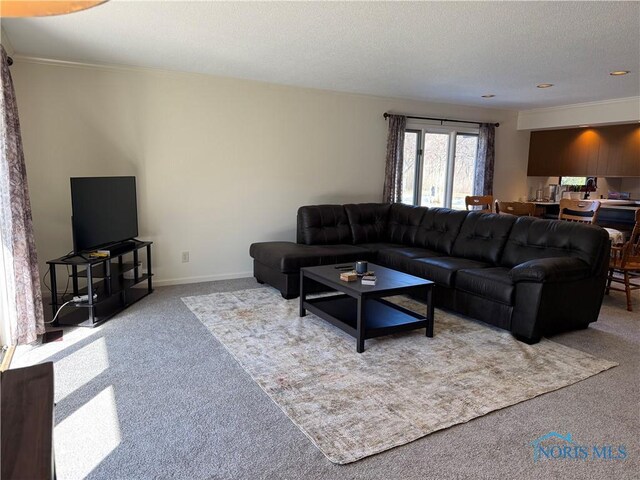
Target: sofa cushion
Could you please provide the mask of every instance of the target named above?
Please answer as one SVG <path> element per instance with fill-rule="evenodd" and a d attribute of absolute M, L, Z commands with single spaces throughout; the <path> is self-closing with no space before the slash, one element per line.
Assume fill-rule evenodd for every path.
<path fill-rule="evenodd" d="M 520 217 L 516 222 L 508 238 L 501 261 L 501 266 L 512 267 L 531 260 L 555 257 L 576 257 L 587 263 L 592 272 L 601 261 L 602 252 L 608 250 L 603 246 L 610 240 L 607 232 L 599 226 L 564 221 L 537 219 L 529 217 Z"/>
<path fill-rule="evenodd" d="M 429 208 L 424 214 L 416 233 L 415 242 L 415 246 L 426 248 L 447 255 L 451 255 L 455 239 L 459 232 L 464 220 L 469 212 L 442 208 Z"/>
<path fill-rule="evenodd" d="M 464 221 L 454 244 L 452 256 L 470 259 L 497 265 L 500 260 L 505 245 L 513 225 L 518 217 L 509 215 L 504 215 L 470 212 Z"/>
<path fill-rule="evenodd" d="M 250 256 L 260 263 L 284 273 L 298 273 L 302 267 L 354 262 L 358 260 L 367 260 L 371 254 L 365 249 L 351 245 L 320 245 L 314 246 L 299 244 L 291 242 L 262 242 L 251 244 L 250 249 Z"/>
<path fill-rule="evenodd" d="M 392 243 L 384 242 L 378 242 L 376 243 L 365 243 L 359 244 L 356 246 L 366 249 L 375 255 L 382 250 L 390 248 L 400 248 L 404 247 L 404 245 Z"/>
<path fill-rule="evenodd" d="M 408 205 L 400 203 L 395 203 L 390 206 L 387 224 L 387 237 L 390 242 L 410 246 L 414 245 L 417 232 L 422 219 L 428 208 Z"/>
<path fill-rule="evenodd" d="M 411 260 L 408 264 L 408 269 L 406 273 L 431 280 L 442 286 L 453 287 L 457 270 L 489 267 L 489 264 L 468 259 L 452 257 L 433 257 L 431 258 L 416 258 Z"/>
<path fill-rule="evenodd" d="M 309 245 L 336 244 L 352 244 L 351 230 L 346 212 L 343 205 L 315 205 L 313 206 L 304 206 L 299 208 L 297 214 L 297 242 Z"/>
<path fill-rule="evenodd" d="M 407 272 L 409 268 L 409 262 L 415 258 L 421 258 L 442 256 L 442 254 L 418 247 L 396 247 L 380 250 L 378 253 L 377 262 L 384 266 L 405 272 Z"/>
<path fill-rule="evenodd" d="M 348 204 L 344 206 L 347 214 L 351 230 L 353 241 L 356 244 L 388 241 L 386 233 L 387 221 L 388 213 L 390 208 L 390 204 L 367 203 L 362 204 Z"/>
<path fill-rule="evenodd" d="M 505 267 L 491 267 L 489 268 L 458 270 L 455 283 L 457 289 L 486 298 L 508 305 L 513 305 L 514 299 L 514 284 L 510 274 L 510 269 Z"/>

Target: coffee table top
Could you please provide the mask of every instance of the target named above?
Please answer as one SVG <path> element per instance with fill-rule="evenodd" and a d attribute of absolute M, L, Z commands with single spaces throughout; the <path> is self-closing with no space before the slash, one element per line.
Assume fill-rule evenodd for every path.
<path fill-rule="evenodd" d="M 345 263 L 340 264 L 311 267 L 306 267 L 301 269 L 307 277 L 317 280 L 326 285 L 333 287 L 344 292 L 349 291 L 358 295 L 363 294 L 385 292 L 396 289 L 400 290 L 413 287 L 434 285 L 432 281 L 404 273 L 372 263 L 368 263 L 368 270 L 373 271 L 377 279 L 376 285 L 362 285 L 359 278 L 357 281 L 347 282 L 340 280 L 340 274 L 348 270 L 353 265 Z M 341 266 L 345 268 L 336 268 Z"/>

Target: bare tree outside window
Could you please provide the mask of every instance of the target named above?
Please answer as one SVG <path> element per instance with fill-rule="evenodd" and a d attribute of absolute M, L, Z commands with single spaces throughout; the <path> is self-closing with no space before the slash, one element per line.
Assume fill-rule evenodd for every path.
<path fill-rule="evenodd" d="M 436 130 L 415 128 L 405 130 L 402 203 L 415 204 L 430 207 L 446 207 L 458 209 L 465 209 L 464 197 L 473 194 L 476 158 L 478 145 L 478 135 L 468 128 L 460 132 L 454 129 L 440 128 Z M 450 148 L 453 141 L 455 145 L 455 158 Z M 418 196 L 415 189 L 419 189 Z"/>
<path fill-rule="evenodd" d="M 456 145 L 454 175 L 453 183 L 452 208 L 457 209 L 465 209 L 465 196 L 473 195 L 473 191 L 475 171 L 475 166 L 478 143 L 478 135 L 470 135 L 458 134 L 456 137 Z"/>
<path fill-rule="evenodd" d="M 414 204 L 415 183 L 417 163 L 419 132 L 406 131 L 405 134 L 404 151 L 403 158 L 402 197 L 401 202 L 407 204 Z"/>
<path fill-rule="evenodd" d="M 440 133 L 425 133 L 424 162 L 422 177 L 421 205 L 432 207 L 444 207 L 446 204 L 445 197 L 447 170 L 449 135 Z"/>

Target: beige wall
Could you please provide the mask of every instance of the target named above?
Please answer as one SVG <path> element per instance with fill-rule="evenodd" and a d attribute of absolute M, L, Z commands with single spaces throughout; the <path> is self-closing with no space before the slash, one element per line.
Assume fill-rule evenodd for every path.
<path fill-rule="evenodd" d="M 3 28 L 0 27 L 0 42 L 5 49 L 6 53 L 9 55 L 14 55 L 15 52 L 13 47 L 10 41 Z"/>
<path fill-rule="evenodd" d="M 527 178 L 528 186 L 528 200 L 536 200 L 536 193 L 537 189 L 544 189 L 549 185 L 553 184 L 558 185 L 560 177 L 557 176 L 553 177 L 543 177 L 533 176 Z M 608 179 L 600 176 L 597 181 L 598 185 L 596 191 L 590 194 L 590 199 L 597 199 L 602 196 L 606 198 L 609 189 L 612 188 L 609 181 L 614 179 Z"/>
<path fill-rule="evenodd" d="M 140 237 L 155 241 L 155 270 L 159 283 L 174 283 L 250 275 L 251 263 L 247 250 L 252 242 L 270 240 L 295 240 L 295 211 L 303 204 L 380 201 L 383 182 L 386 130 L 382 112 L 391 111 L 501 123 L 496 136 L 495 195 L 500 198 L 514 199 L 527 194 L 526 174 L 528 133 L 516 131 L 517 112 L 426 103 L 296 88 L 192 74 L 136 69 L 66 65 L 17 59 L 12 69 L 18 100 L 40 263 L 71 250 L 69 176 L 137 175 Z M 190 251 L 190 263 L 181 263 L 181 251 Z"/>
<path fill-rule="evenodd" d="M 520 111 L 518 115 L 518 130 L 537 130 L 570 127 L 577 127 L 581 125 L 601 125 L 640 122 L 640 97 L 632 97 L 608 100 L 527 110 Z"/>
<path fill-rule="evenodd" d="M 595 193 L 591 193 L 590 199 L 607 198 L 609 191 L 616 192 L 623 192 L 630 193 L 630 199 L 640 199 L 640 178 L 636 177 L 598 177 L 597 182 L 597 189 Z M 538 188 L 543 188 L 550 184 L 558 184 L 559 177 L 527 177 L 528 189 L 528 199 L 535 199 L 535 193 Z"/>

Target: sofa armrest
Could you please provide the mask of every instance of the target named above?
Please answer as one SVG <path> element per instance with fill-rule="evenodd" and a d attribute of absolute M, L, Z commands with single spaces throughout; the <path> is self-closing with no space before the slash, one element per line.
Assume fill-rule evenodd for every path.
<path fill-rule="evenodd" d="M 591 269 L 587 263 L 580 259 L 573 257 L 554 257 L 550 258 L 537 259 L 525 262 L 512 268 L 510 275 L 514 282 L 527 282 L 550 283 L 572 281 L 588 278 L 591 274 Z"/>

